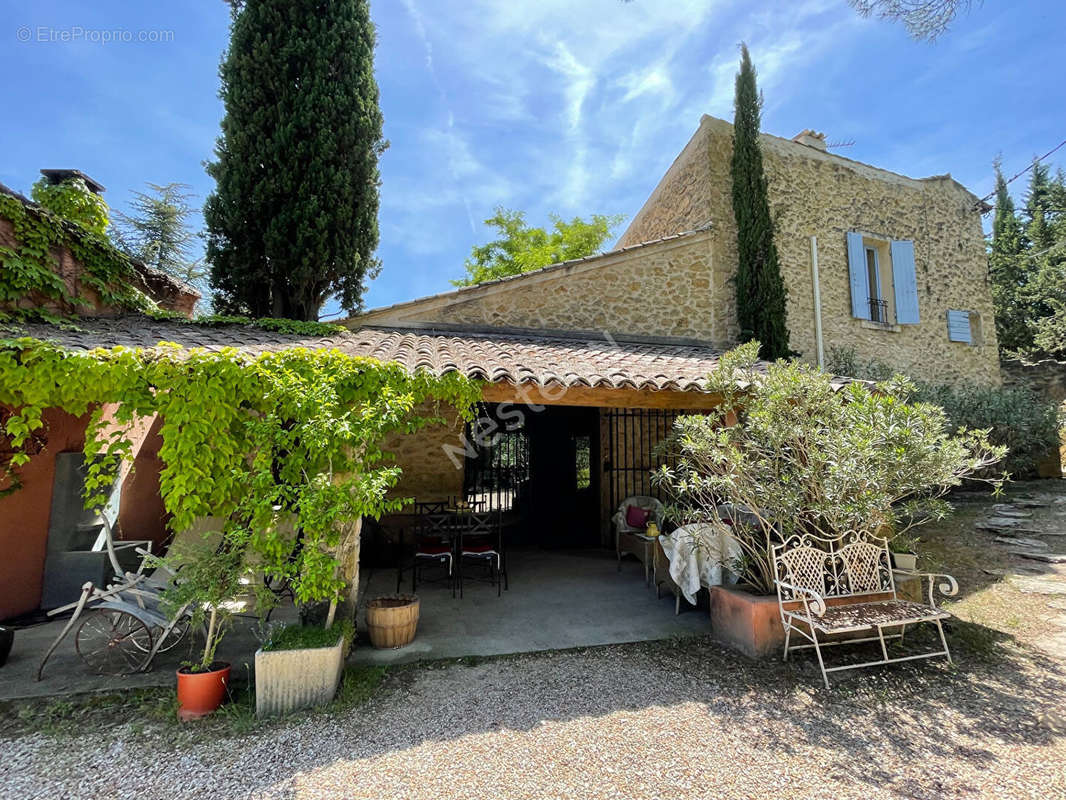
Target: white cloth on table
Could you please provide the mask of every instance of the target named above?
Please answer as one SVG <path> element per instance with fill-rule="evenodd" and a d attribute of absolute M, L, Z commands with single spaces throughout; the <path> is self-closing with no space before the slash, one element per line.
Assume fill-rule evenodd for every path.
<path fill-rule="evenodd" d="M 730 531 L 729 527 L 723 524 L 693 524 L 680 527 L 669 535 L 660 536 L 660 541 L 664 552 L 670 562 L 670 575 L 688 602 L 695 605 L 697 595 L 702 585 L 710 586 L 737 582 L 738 576 L 728 566 L 743 555 L 742 548 Z"/>

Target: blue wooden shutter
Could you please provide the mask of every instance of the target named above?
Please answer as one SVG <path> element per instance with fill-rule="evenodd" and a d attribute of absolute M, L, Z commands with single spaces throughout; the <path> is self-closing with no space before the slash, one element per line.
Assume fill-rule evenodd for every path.
<path fill-rule="evenodd" d="M 847 244 L 852 310 L 853 317 L 870 320 L 869 290 L 867 276 L 866 257 L 862 234 L 855 232 L 847 232 Z"/>
<path fill-rule="evenodd" d="M 971 344 L 971 334 L 970 315 L 969 311 L 949 310 L 947 312 L 948 333 L 949 341 Z"/>
<path fill-rule="evenodd" d="M 913 242 L 909 240 L 891 241 L 891 253 L 896 313 L 897 324 L 919 324 L 918 296 Z"/>

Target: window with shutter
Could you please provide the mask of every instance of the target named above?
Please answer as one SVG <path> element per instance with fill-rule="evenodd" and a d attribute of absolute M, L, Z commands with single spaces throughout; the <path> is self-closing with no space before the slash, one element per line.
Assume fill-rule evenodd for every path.
<path fill-rule="evenodd" d="M 973 343 L 971 329 L 970 312 L 961 310 L 948 310 L 947 315 L 948 335 L 949 341 L 969 344 Z"/>
<path fill-rule="evenodd" d="M 870 312 L 867 271 L 867 257 L 862 234 L 857 232 L 847 232 L 847 244 L 852 312 L 854 318 L 870 320 Z"/>
<path fill-rule="evenodd" d="M 894 287 L 896 318 L 897 324 L 919 324 L 918 295 L 913 241 L 907 240 L 892 240 L 891 245 L 892 275 Z"/>

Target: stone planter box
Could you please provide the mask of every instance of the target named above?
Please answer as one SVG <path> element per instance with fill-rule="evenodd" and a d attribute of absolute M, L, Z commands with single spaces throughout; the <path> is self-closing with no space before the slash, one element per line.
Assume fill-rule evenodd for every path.
<path fill-rule="evenodd" d="M 269 651 L 257 650 L 255 657 L 256 712 L 259 717 L 288 713 L 295 710 L 328 704 L 335 696 L 343 670 L 345 644 L 342 636 L 333 647 Z"/>
<path fill-rule="evenodd" d="M 780 656 L 783 650 L 784 634 L 776 595 L 756 595 L 736 587 L 714 586 L 710 588 L 710 614 L 713 637 L 752 658 L 761 658 L 769 656 Z M 900 598 L 920 600 L 921 590 L 921 580 L 913 578 L 897 578 L 897 593 Z M 850 598 L 826 598 L 826 605 L 831 606 L 855 601 Z M 868 596 L 870 601 L 889 599 L 889 594 Z M 802 602 L 786 603 L 786 608 L 801 608 Z M 846 634 L 837 637 L 847 638 Z"/>

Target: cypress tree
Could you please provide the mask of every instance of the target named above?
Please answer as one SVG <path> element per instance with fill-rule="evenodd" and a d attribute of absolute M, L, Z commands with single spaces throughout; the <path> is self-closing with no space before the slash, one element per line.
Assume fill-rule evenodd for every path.
<path fill-rule="evenodd" d="M 999 162 L 994 165 L 996 180 L 996 199 L 989 259 L 989 266 L 996 317 L 997 340 L 1002 351 L 1015 351 L 1026 348 L 1032 344 L 1032 334 L 1028 324 L 1028 304 L 1024 295 L 1027 273 L 1025 262 L 1022 257 L 1023 245 L 1022 225 L 1002 174 Z"/>
<path fill-rule="evenodd" d="M 786 289 L 781 275 L 778 255 L 775 244 L 759 135 L 762 99 L 756 87 L 756 75 L 746 45 L 741 44 L 741 68 L 736 77 L 733 157 L 732 162 L 732 200 L 738 235 L 738 264 L 736 280 L 736 303 L 741 342 L 757 339 L 761 343 L 760 356 L 766 359 L 784 358 L 791 354 L 786 319 Z"/>
<path fill-rule="evenodd" d="M 315 319 L 323 302 L 333 294 L 348 312 L 360 308 L 366 280 L 380 269 L 374 255 L 378 241 L 378 159 L 385 147 L 378 89 L 373 72 L 375 37 L 367 0 L 245 0 L 233 3 L 230 46 L 219 71 L 225 113 L 214 162 L 206 167 L 218 185 L 206 202 L 207 254 L 218 311 L 308 320 Z"/>

